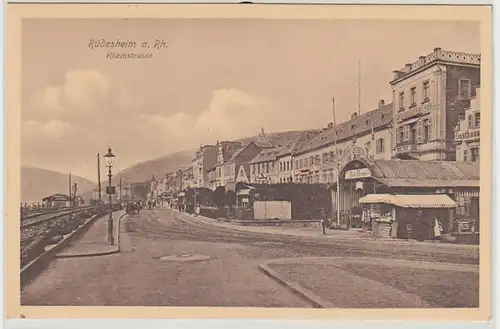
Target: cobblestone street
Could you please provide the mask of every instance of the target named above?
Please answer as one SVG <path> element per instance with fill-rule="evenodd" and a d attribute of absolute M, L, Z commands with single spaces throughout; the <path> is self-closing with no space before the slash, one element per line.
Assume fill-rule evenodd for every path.
<path fill-rule="evenodd" d="M 56 259 L 34 281 L 22 288 L 22 305 L 188 306 L 257 307 L 313 307 L 311 302 L 259 270 L 259 265 L 270 260 L 297 257 L 340 257 L 347 259 L 362 257 L 377 257 L 386 259 L 386 266 L 391 267 L 391 259 L 399 258 L 409 260 L 470 264 L 473 273 L 478 261 L 478 251 L 460 248 L 437 248 L 433 250 L 431 245 L 367 244 L 362 241 L 334 240 L 323 240 L 312 237 L 294 237 L 255 232 L 246 232 L 211 225 L 169 209 L 143 210 L 139 215 L 126 219 L 132 222 L 133 232 L 125 232 L 123 224 L 120 239 L 120 252 L 112 255 L 80 258 Z M 407 290 L 390 281 L 396 277 L 399 268 L 404 276 L 405 267 L 392 267 L 390 272 L 381 282 L 367 290 L 363 285 L 374 277 L 361 279 L 363 262 L 355 266 L 343 267 L 333 274 L 329 274 L 328 267 L 315 265 L 304 266 L 293 273 L 284 267 L 278 270 L 300 283 L 302 276 L 325 282 L 327 286 L 321 289 L 322 298 L 329 299 L 328 292 L 335 292 L 335 287 L 341 279 L 344 292 L 359 299 L 346 301 L 345 306 L 337 297 L 335 307 L 356 307 L 367 292 L 375 294 L 384 286 L 388 287 L 393 302 L 409 307 L 430 303 L 436 307 L 459 304 L 462 296 L 467 295 L 467 306 L 472 307 L 478 292 L 458 285 L 452 272 L 448 272 L 450 284 L 446 285 L 447 277 L 441 278 L 440 284 L 455 291 L 449 293 L 449 299 L 442 302 L 426 295 L 431 293 L 418 288 L 418 276 L 412 277 L 413 282 Z M 370 300 L 377 300 L 376 296 L 371 295 Z M 301 282 L 306 286 L 311 282 Z M 368 265 L 370 271 L 374 266 Z"/>

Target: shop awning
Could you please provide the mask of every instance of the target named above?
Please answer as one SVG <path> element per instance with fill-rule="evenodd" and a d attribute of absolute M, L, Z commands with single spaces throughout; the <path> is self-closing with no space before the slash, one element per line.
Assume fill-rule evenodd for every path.
<path fill-rule="evenodd" d="M 382 203 L 389 204 L 405 208 L 454 208 L 458 205 L 450 197 L 444 194 L 424 195 L 408 195 L 374 194 L 370 194 L 366 196 L 359 199 L 360 204 L 371 204 Z"/>
<path fill-rule="evenodd" d="M 238 197 L 239 196 L 248 196 L 250 194 L 251 190 L 252 189 L 244 189 L 237 192 Z"/>

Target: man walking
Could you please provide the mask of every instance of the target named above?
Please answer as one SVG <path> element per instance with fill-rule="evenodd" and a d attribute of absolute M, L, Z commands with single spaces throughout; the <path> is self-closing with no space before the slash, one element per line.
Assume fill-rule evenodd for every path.
<path fill-rule="evenodd" d="M 326 223 L 324 219 L 321 219 L 321 224 L 323 235 L 326 235 Z"/>

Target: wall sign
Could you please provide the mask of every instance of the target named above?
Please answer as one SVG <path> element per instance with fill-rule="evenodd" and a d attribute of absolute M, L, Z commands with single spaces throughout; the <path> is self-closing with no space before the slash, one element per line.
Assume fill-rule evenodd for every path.
<path fill-rule="evenodd" d="M 345 178 L 346 180 L 350 180 L 364 178 L 371 177 L 371 173 L 370 169 L 366 168 L 362 168 L 358 169 L 355 169 L 346 171 L 345 174 Z"/>
<path fill-rule="evenodd" d="M 475 139 L 480 137 L 480 129 L 475 129 L 477 130 L 468 130 L 465 132 L 456 134 L 456 140 L 464 140 Z"/>

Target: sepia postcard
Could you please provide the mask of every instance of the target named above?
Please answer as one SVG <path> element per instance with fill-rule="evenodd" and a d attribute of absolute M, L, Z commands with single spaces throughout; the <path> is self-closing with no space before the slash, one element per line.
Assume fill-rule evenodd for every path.
<path fill-rule="evenodd" d="M 488 320 L 491 314 L 492 268 L 491 170 L 492 166 L 492 14 L 489 6 L 264 5 L 246 4 L 223 5 L 11 4 L 7 5 L 7 219 L 7 318 L 245 318 L 391 320 Z"/>

